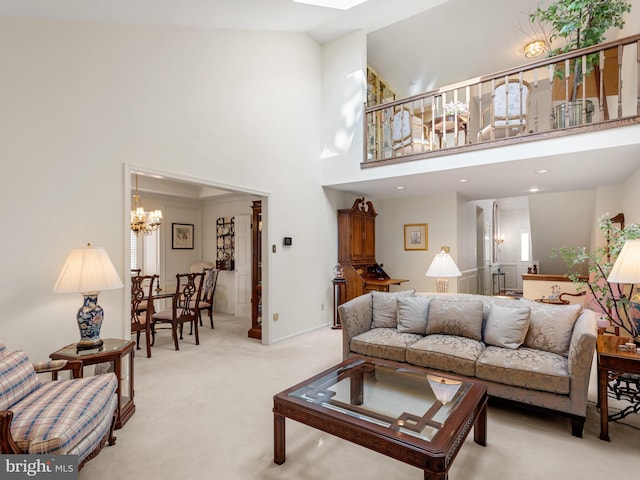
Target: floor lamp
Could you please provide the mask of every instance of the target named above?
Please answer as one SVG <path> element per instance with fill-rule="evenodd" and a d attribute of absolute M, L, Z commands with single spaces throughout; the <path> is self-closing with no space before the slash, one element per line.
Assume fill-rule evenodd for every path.
<path fill-rule="evenodd" d="M 461 276 L 461 273 L 449 253 L 450 249 L 448 246 L 442 246 L 440 253 L 436 254 L 428 270 L 425 275 L 429 277 L 436 277 L 436 291 L 439 293 L 447 293 L 449 288 L 449 283 L 448 278 Z"/>

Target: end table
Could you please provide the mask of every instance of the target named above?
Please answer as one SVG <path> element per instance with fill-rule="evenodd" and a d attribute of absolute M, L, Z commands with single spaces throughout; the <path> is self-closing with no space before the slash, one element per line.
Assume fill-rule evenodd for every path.
<path fill-rule="evenodd" d="M 77 350 L 75 342 L 51 354 L 50 359 L 55 360 L 81 360 L 84 366 L 110 362 L 113 371 L 118 379 L 117 395 L 118 399 L 115 428 L 120 429 L 135 412 L 134 395 L 134 351 L 135 342 L 121 339 L 103 339 L 103 345 L 99 348 L 88 350 Z M 125 356 L 129 356 L 128 382 L 124 385 L 122 366 Z"/>
<path fill-rule="evenodd" d="M 600 440 L 610 441 L 608 429 L 608 383 L 622 374 L 627 373 L 640 374 L 640 354 L 635 350 L 621 350 L 619 346 L 628 342 L 632 341 L 632 339 L 611 335 L 598 335 L 597 340 L 597 366 L 598 388 L 598 401 L 600 409 L 601 425 Z"/>

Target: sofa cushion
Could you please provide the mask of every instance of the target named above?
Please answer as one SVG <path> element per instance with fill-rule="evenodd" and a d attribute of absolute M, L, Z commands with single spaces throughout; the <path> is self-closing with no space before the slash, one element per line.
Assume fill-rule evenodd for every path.
<path fill-rule="evenodd" d="M 426 335 L 437 334 L 452 335 L 466 337 L 475 340 L 481 341 L 483 313 L 483 304 L 479 301 L 452 301 L 436 298 L 430 301 L 426 331 Z"/>
<path fill-rule="evenodd" d="M 20 351 L 9 353 L 5 353 L 0 359 L 0 410 L 7 410 L 13 405 L 40 387 L 41 384 L 37 377 L 33 366 L 25 352 Z"/>
<path fill-rule="evenodd" d="M 426 330 L 428 309 L 429 305 L 429 299 L 423 297 L 411 296 L 397 296 L 397 303 L 398 307 L 397 316 L 398 323 L 397 330 L 402 333 L 412 333 L 424 335 Z"/>
<path fill-rule="evenodd" d="M 523 344 L 524 346 L 567 356 L 574 325 L 583 307 L 579 304 L 563 305 L 554 305 L 544 304 L 532 301 L 523 300 L 523 304 L 530 306 L 531 310 L 531 316 L 529 328 Z"/>
<path fill-rule="evenodd" d="M 488 346 L 479 357 L 476 367 L 476 377 L 479 379 L 523 388 L 560 394 L 569 394 L 571 386 L 567 358 L 555 353 L 524 347 L 515 350 L 492 346 Z"/>
<path fill-rule="evenodd" d="M 423 338 L 407 347 L 406 362 L 416 365 L 459 374 L 471 377 L 475 376 L 475 368 L 476 362 L 485 347 L 482 342 L 465 337 L 450 335 L 433 334 Z"/>
<path fill-rule="evenodd" d="M 373 309 L 372 320 L 372 328 L 397 328 L 397 303 L 396 298 L 399 296 L 409 296 L 414 294 L 415 290 L 411 289 L 411 290 L 396 292 L 389 292 L 391 293 L 372 291 L 372 298 Z"/>
<path fill-rule="evenodd" d="M 109 418 L 113 413 L 113 402 L 118 383 L 116 376 L 112 373 L 84 378 L 48 382 L 36 391 L 13 406 L 14 417 L 11 426 L 11 433 L 18 446 L 29 454 L 64 454 L 72 450 L 79 442 L 92 433 L 104 419 L 105 412 Z M 87 452 L 80 452 L 86 456 Z"/>
<path fill-rule="evenodd" d="M 363 355 L 404 362 L 406 361 L 405 351 L 407 346 L 421 339 L 421 335 L 406 333 L 399 333 L 396 329 L 382 328 L 377 328 L 368 331 L 356 336 L 351 339 L 351 351 Z"/>
<path fill-rule="evenodd" d="M 486 344 L 513 349 L 517 348 L 523 343 L 529 327 L 530 319 L 530 307 L 526 306 L 517 308 L 493 305 L 487 319 L 484 331 L 484 341 Z"/>

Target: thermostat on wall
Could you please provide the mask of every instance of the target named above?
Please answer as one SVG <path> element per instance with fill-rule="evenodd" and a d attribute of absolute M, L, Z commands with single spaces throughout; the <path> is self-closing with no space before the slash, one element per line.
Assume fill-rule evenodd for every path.
<path fill-rule="evenodd" d="M 291 246 L 292 244 L 292 237 L 284 237 L 283 240 L 283 245 L 286 246 Z"/>

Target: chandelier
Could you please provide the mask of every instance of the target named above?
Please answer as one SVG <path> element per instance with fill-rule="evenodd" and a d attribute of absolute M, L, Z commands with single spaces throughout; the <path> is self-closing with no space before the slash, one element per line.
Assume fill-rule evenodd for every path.
<path fill-rule="evenodd" d="M 131 213 L 131 230 L 137 235 L 143 234 L 145 235 L 149 235 L 160 227 L 162 220 L 162 214 L 161 210 L 157 210 L 146 212 L 142 206 L 141 200 L 138 191 L 138 175 L 136 175 L 136 186 Z"/>

